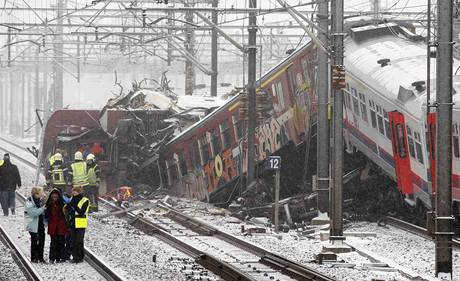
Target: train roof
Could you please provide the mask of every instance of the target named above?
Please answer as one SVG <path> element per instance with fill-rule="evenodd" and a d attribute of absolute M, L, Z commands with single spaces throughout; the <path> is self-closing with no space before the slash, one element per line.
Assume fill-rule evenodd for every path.
<path fill-rule="evenodd" d="M 422 109 L 426 104 L 426 93 L 427 53 L 426 44 L 419 40 L 415 40 L 401 31 L 399 25 L 392 23 L 383 23 L 374 25 L 363 26 L 351 29 L 345 43 L 345 64 L 347 72 L 392 102 L 401 106 L 418 118 L 423 114 Z M 436 80 L 431 78 L 431 99 L 434 103 L 436 97 Z M 460 93 L 460 76 L 454 76 L 454 89 L 456 93 Z M 431 58 L 432 76 L 435 76 L 436 58 Z M 460 107 L 460 94 L 454 94 L 453 99 L 457 104 L 456 108 Z M 454 59 L 454 73 L 460 65 L 460 61 Z"/>
<path fill-rule="evenodd" d="M 181 138 L 192 130 L 201 126 L 208 120 L 223 110 L 227 108 L 227 106 L 231 104 L 238 99 L 239 95 L 244 91 L 242 90 L 230 98 L 223 104 L 212 112 L 177 135 L 166 144 L 166 147 L 172 143 Z M 304 44 L 278 63 L 263 74 L 256 82 L 258 88 L 264 80 L 273 72 L 283 66 L 287 64 L 297 55 L 310 45 L 311 39 Z"/>

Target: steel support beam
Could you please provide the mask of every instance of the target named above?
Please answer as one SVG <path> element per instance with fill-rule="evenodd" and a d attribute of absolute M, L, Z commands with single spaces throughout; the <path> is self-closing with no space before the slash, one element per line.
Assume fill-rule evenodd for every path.
<path fill-rule="evenodd" d="M 256 118 L 256 88 L 257 56 L 257 20 L 256 13 L 252 12 L 249 15 L 249 21 L 248 32 L 249 34 L 247 50 L 248 56 L 248 83 L 247 87 L 248 95 L 248 130 L 247 143 L 248 147 L 247 166 L 247 178 L 246 183 L 248 188 L 251 185 L 255 178 L 255 140 Z M 249 0 L 249 8 L 257 8 L 257 0 Z"/>
<path fill-rule="evenodd" d="M 435 239 L 436 246 L 435 253 L 435 263 L 436 275 L 450 276 L 450 279 L 444 280 L 452 280 L 452 247 L 453 223 L 454 219 L 452 215 L 452 123 L 453 91 L 452 87 L 453 77 L 453 1 L 443 0 L 438 0 L 438 11 L 437 22 L 438 32 L 436 69 L 437 73 L 436 85 L 437 93 L 437 110 L 436 163 L 436 206 Z"/>
<path fill-rule="evenodd" d="M 318 61 L 318 105 L 317 138 L 317 184 L 316 184 L 318 196 L 318 211 L 324 214 L 329 212 L 329 200 L 330 166 L 330 145 L 328 108 L 329 108 L 329 62 L 328 54 L 319 48 L 317 49 Z M 328 31 L 329 27 L 329 3 L 325 1 L 319 4 L 317 18 L 319 23 L 319 27 L 323 30 Z M 328 34 L 319 32 L 318 36 L 320 41 L 325 43 L 328 42 Z"/>
<path fill-rule="evenodd" d="M 343 240 L 343 217 L 342 210 L 343 200 L 342 196 L 343 180 L 343 90 L 333 87 L 332 93 L 333 99 L 333 132 L 332 177 L 332 185 L 331 204 L 330 208 L 331 212 L 331 223 L 330 234 L 331 240 Z M 343 24 L 343 0 L 336 0 L 331 2 L 332 19 L 331 34 L 333 41 L 333 54 L 332 65 L 341 66 L 343 65 L 344 48 L 343 41 L 344 37 Z"/>
<path fill-rule="evenodd" d="M 217 96 L 218 63 L 218 32 L 216 28 L 218 24 L 218 16 L 217 12 L 213 12 L 212 15 L 212 21 L 213 25 L 211 45 L 212 49 L 211 52 L 211 64 L 212 68 L 211 81 L 211 96 Z M 218 7 L 219 0 L 213 0 L 213 4 L 212 2 L 213 7 Z"/>

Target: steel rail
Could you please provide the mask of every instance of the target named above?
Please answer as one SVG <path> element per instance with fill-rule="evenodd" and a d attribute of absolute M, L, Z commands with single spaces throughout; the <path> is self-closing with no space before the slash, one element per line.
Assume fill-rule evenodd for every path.
<path fill-rule="evenodd" d="M 245 281 L 251 281 L 256 280 L 251 276 L 230 264 L 204 252 L 182 241 L 169 233 L 162 227 L 144 218 L 137 216 L 130 212 L 116 214 L 120 217 L 123 216 L 129 217 L 131 225 L 149 235 L 155 236 L 164 242 L 172 246 L 178 250 L 190 256 L 199 264 L 225 280 L 230 281 L 234 281 L 238 280 Z M 100 202 L 112 209 L 118 211 L 123 210 L 123 208 L 119 207 L 112 203 L 102 198 L 99 198 Z"/>
<path fill-rule="evenodd" d="M 5 148 L 0 146 L 0 150 L 3 150 L 16 158 L 21 162 L 27 166 L 33 169 L 36 169 L 37 167 L 36 163 L 31 162 L 13 151 L 11 151 Z M 0 136 L 0 141 L 2 141 L 10 145 L 27 152 L 28 153 L 30 153 L 27 149 L 16 143 L 10 140 Z"/>
<path fill-rule="evenodd" d="M 424 238 L 432 240 L 433 239 L 429 234 L 426 228 L 421 227 L 397 218 L 389 216 L 385 217 L 387 224 L 388 224 L 405 231 L 424 237 Z M 460 249 L 460 240 L 454 239 L 452 241 L 452 246 L 458 249 Z"/>
<path fill-rule="evenodd" d="M 280 271 L 285 274 L 295 279 L 309 281 L 313 280 L 318 281 L 332 281 L 335 280 L 322 274 L 297 262 L 291 260 L 280 255 L 272 253 L 252 243 L 248 242 L 228 233 L 222 231 L 206 223 L 189 216 L 175 209 L 164 204 L 158 205 L 168 211 L 167 216 L 174 221 L 200 233 L 207 233 L 231 244 L 241 249 L 249 252 L 259 257 L 261 262 L 268 266 Z"/>
<path fill-rule="evenodd" d="M 25 254 L 21 251 L 19 247 L 8 234 L 4 228 L 4 227 L 0 225 L 0 239 L 6 247 L 11 249 L 10 253 L 11 253 L 13 258 L 28 281 L 42 281 L 44 280 L 36 270 Z"/>
<path fill-rule="evenodd" d="M 107 280 L 110 281 L 124 281 L 125 279 L 118 275 L 118 274 L 91 251 L 87 248 L 85 246 L 85 261 L 89 264 L 100 274 Z M 23 204 L 25 203 L 27 199 L 24 195 L 17 191 L 16 192 L 16 198 Z"/>

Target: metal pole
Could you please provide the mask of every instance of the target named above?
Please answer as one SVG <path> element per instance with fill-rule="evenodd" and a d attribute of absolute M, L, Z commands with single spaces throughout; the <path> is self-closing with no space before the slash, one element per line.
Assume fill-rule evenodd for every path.
<path fill-rule="evenodd" d="M 37 48 L 36 54 L 36 58 L 37 62 L 35 65 L 35 85 L 34 94 L 35 92 L 34 99 L 34 107 L 33 109 L 34 111 L 41 108 L 40 103 L 40 75 L 39 48 Z M 36 124 L 35 131 L 35 143 L 37 144 L 39 141 L 40 129 L 41 129 L 39 124 Z"/>
<path fill-rule="evenodd" d="M 329 100 L 329 82 L 328 55 L 322 50 L 317 48 L 319 64 L 318 62 L 318 122 L 317 145 L 317 181 L 318 205 L 319 212 L 324 214 L 329 212 L 329 181 L 330 177 L 329 173 L 330 169 L 330 159 L 329 155 L 330 149 L 329 122 L 328 114 Z M 329 24 L 328 20 L 329 4 L 327 1 L 321 1 L 318 7 L 318 12 L 317 16 L 320 28 L 323 30 L 328 30 Z M 327 45 L 328 39 L 328 35 L 323 33 L 319 32 L 319 37 L 320 41 Z"/>
<path fill-rule="evenodd" d="M 18 134 L 23 140 L 24 138 L 24 130 L 25 116 L 26 108 L 25 104 L 26 86 L 26 80 L 25 69 L 22 69 L 21 74 L 21 85 L 22 89 L 21 90 L 21 102 L 17 104 L 18 109 L 18 113 L 20 112 L 21 115 L 20 120 L 21 123 L 18 127 Z"/>
<path fill-rule="evenodd" d="M 194 66 L 192 62 L 188 59 L 186 59 L 185 64 L 185 95 L 193 95 L 195 81 Z M 186 30 L 186 34 L 185 47 L 186 51 L 194 57 L 195 53 L 194 48 L 194 32 L 190 25 L 186 24 L 187 28 Z M 191 23 L 194 21 L 194 17 L 193 12 L 188 12 L 185 17 L 186 21 Z"/>
<path fill-rule="evenodd" d="M 454 219 L 452 215 L 452 109 L 452 105 L 453 45 L 453 1 L 438 1 L 438 25 L 437 59 L 436 63 L 437 77 L 436 83 L 437 95 L 437 134 L 436 161 L 437 165 L 436 170 L 436 217 L 435 228 L 436 256 L 435 261 L 436 276 L 451 276 L 448 280 L 452 280 L 452 246 L 453 224 Z"/>
<path fill-rule="evenodd" d="M 212 60 L 211 65 L 212 65 L 211 86 L 211 96 L 217 96 L 217 89 L 218 67 L 218 33 L 216 28 L 214 27 L 212 31 L 212 42 L 211 40 L 212 50 L 211 58 Z M 216 27 L 218 24 L 218 16 L 217 12 L 213 12 L 212 15 L 212 22 Z M 212 6 L 216 8 L 218 7 L 219 0 L 213 0 Z"/>
<path fill-rule="evenodd" d="M 8 46 L 7 49 L 7 66 L 10 67 L 11 67 L 11 28 L 8 28 L 7 45 Z"/>
<path fill-rule="evenodd" d="M 333 99 L 333 133 L 334 137 L 333 144 L 333 156 L 332 161 L 333 169 L 332 173 L 333 175 L 331 215 L 331 222 L 330 237 L 331 241 L 336 240 L 343 240 L 343 230 L 342 207 L 343 200 L 342 197 L 343 173 L 343 90 L 338 87 L 333 87 L 332 93 Z M 343 0 L 332 1 L 331 12 L 332 10 L 332 32 L 334 49 L 333 60 L 333 66 L 343 66 L 343 55 L 344 51 L 343 40 Z"/>
<path fill-rule="evenodd" d="M 256 117 L 256 71 L 257 41 L 257 18 L 255 13 L 251 12 L 249 15 L 249 22 L 248 31 L 249 35 L 248 42 L 248 83 L 247 87 L 248 93 L 248 144 L 247 169 L 247 188 L 254 181 L 255 177 L 255 139 Z M 249 0 L 249 8 L 256 8 L 257 4 L 257 0 Z"/>
<path fill-rule="evenodd" d="M 64 0 L 58 0 L 57 5 L 57 17 L 58 17 L 56 33 L 54 40 L 57 42 L 54 46 L 53 74 L 53 110 L 59 109 L 63 107 L 63 69 L 64 64 L 63 57 L 63 49 L 64 47 L 62 34 L 63 32 L 63 18 Z"/>
<path fill-rule="evenodd" d="M 9 122 L 8 131 L 10 135 L 14 134 L 14 117 L 13 119 L 14 113 L 13 114 L 14 108 L 14 96 L 15 84 L 16 86 L 14 79 L 15 76 L 13 72 L 15 71 L 11 70 L 10 69 L 9 76 L 9 82 L 10 86 L 9 91 L 10 89 L 9 96 L 9 106 L 8 110 L 9 114 L 8 113 Z"/>
<path fill-rule="evenodd" d="M 280 184 L 280 169 L 278 169 L 276 170 L 275 179 L 275 195 L 274 216 L 275 232 L 278 233 L 279 229 L 279 202 Z"/>

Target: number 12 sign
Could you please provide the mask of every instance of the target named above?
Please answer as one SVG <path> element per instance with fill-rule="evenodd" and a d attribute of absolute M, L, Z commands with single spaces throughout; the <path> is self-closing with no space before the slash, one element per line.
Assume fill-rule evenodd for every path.
<path fill-rule="evenodd" d="M 269 156 L 267 160 L 265 162 L 265 169 L 270 170 L 280 170 L 281 166 L 281 157 L 279 156 Z"/>

